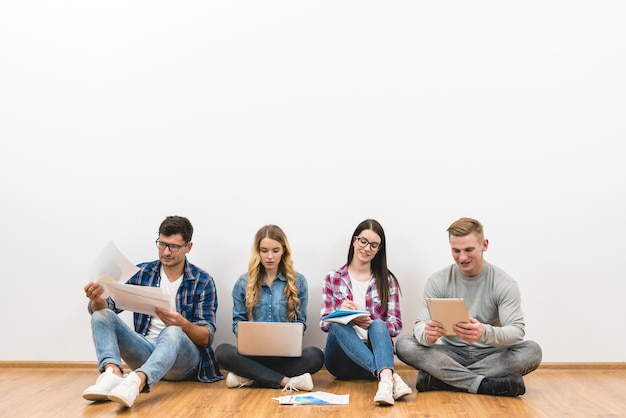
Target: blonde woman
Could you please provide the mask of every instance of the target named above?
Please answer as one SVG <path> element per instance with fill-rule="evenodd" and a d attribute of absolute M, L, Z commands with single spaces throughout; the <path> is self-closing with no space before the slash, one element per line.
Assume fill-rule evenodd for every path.
<path fill-rule="evenodd" d="M 242 321 L 277 322 L 301 322 L 306 330 L 308 291 L 307 281 L 304 276 L 294 270 L 291 249 L 286 236 L 282 229 L 275 225 L 266 225 L 257 231 L 252 248 L 252 254 L 248 267 L 248 272 L 241 275 L 235 284 L 232 292 L 233 302 L 233 333 L 237 335 L 238 323 Z M 310 391 L 314 388 L 311 375 L 322 368 L 324 360 L 323 352 L 318 347 L 305 347 L 301 357 L 246 356 L 239 354 L 236 347 L 231 344 L 221 344 L 216 350 L 216 357 L 221 367 L 229 371 L 226 381 L 227 388 L 240 388 L 246 386 L 256 386 Z"/>

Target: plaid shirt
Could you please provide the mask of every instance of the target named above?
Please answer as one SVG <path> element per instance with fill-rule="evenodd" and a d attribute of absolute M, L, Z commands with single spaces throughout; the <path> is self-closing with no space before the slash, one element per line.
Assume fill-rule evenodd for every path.
<path fill-rule="evenodd" d="M 376 288 L 376 280 L 373 276 L 369 281 L 366 297 L 366 310 L 370 312 L 371 319 L 382 319 L 386 324 L 389 330 L 390 337 L 394 337 L 398 335 L 402 328 L 402 324 L 399 299 L 399 290 L 397 281 L 390 277 L 390 286 L 386 313 L 382 311 L 381 301 Z M 322 296 L 321 318 L 337 310 L 345 299 L 353 300 L 352 286 L 348 271 L 348 266 L 345 265 L 339 269 L 329 272 L 325 278 Z M 320 321 L 320 327 L 324 332 L 328 332 L 331 323 Z"/>
<path fill-rule="evenodd" d="M 210 335 L 208 348 L 197 346 L 201 356 L 201 363 L 199 364 L 197 377 L 200 382 L 213 382 L 225 378 L 220 372 L 213 350 L 210 346 L 215 332 L 216 312 L 218 303 L 216 289 L 213 278 L 206 272 L 185 260 L 185 264 L 182 282 L 176 295 L 176 310 L 186 319 L 194 324 L 206 327 L 209 331 Z M 126 282 L 129 284 L 156 287 L 160 286 L 160 276 L 161 264 L 159 260 L 136 265 L 141 269 Z M 147 334 L 152 316 L 144 314 L 134 313 L 134 325 L 135 331 L 145 336 Z M 118 313 L 122 311 L 116 308 L 113 300 L 109 297 L 109 308 Z"/>

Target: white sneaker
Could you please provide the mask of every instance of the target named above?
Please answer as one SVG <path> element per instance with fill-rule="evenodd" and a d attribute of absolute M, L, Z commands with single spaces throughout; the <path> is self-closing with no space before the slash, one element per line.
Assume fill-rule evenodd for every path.
<path fill-rule="evenodd" d="M 373 400 L 380 405 L 394 405 L 393 387 L 394 383 L 392 378 L 381 378 L 378 385 L 378 390 Z"/>
<path fill-rule="evenodd" d="M 84 399 L 91 401 L 103 401 L 108 400 L 108 396 L 111 390 L 124 380 L 124 378 L 113 374 L 112 368 L 107 368 L 98 378 L 95 384 L 84 390 L 82 395 Z"/>
<path fill-rule="evenodd" d="M 302 390 L 305 391 L 310 391 L 314 388 L 313 383 L 310 373 L 306 373 L 295 377 L 291 377 L 289 381 L 283 389 L 283 391 L 287 391 L 289 392 Z"/>
<path fill-rule="evenodd" d="M 132 407 L 139 393 L 139 388 L 141 381 L 138 375 L 134 372 L 130 372 L 126 378 L 123 381 L 110 391 L 108 398 L 113 401 L 117 402 L 127 407 Z"/>
<path fill-rule="evenodd" d="M 226 386 L 229 388 L 239 388 L 252 385 L 255 383 L 254 380 L 249 379 L 241 377 L 231 372 L 229 372 L 226 379 Z"/>
<path fill-rule="evenodd" d="M 393 396 L 395 400 L 397 400 L 403 397 L 412 393 L 412 389 L 407 385 L 397 373 L 393 373 Z"/>

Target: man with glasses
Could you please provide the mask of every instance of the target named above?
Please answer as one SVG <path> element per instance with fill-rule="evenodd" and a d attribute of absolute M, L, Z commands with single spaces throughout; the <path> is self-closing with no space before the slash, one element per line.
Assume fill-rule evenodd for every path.
<path fill-rule="evenodd" d="M 122 311 L 117 309 L 113 298 L 103 298 L 104 289 L 101 283 L 91 282 L 84 287 L 90 313 L 93 338 L 101 373 L 95 384 L 83 391 L 83 398 L 92 401 L 112 400 L 128 407 L 132 406 L 140 392 L 148 392 L 160 380 L 197 380 L 203 382 L 214 382 L 224 378 L 220 372 L 211 346 L 216 327 L 217 294 L 213 278 L 205 271 L 188 262 L 186 256 L 192 248 L 193 227 L 187 218 L 178 216 L 168 216 L 159 226 L 159 236 L 156 242 L 159 260 L 138 264 L 140 270 L 128 280 L 128 284 L 161 288 L 170 298 L 171 310 L 155 308 L 155 315 L 134 313 L 134 331 L 117 314 Z M 133 371 L 123 376 L 122 359 Z"/>

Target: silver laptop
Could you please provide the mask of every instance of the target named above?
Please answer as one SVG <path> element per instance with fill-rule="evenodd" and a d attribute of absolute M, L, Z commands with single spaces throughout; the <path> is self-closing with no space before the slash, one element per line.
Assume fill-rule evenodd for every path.
<path fill-rule="evenodd" d="M 299 322 L 259 322 L 241 321 L 237 323 L 237 347 L 239 354 L 251 356 L 267 356 L 298 357 L 302 356 L 303 324 Z"/>

